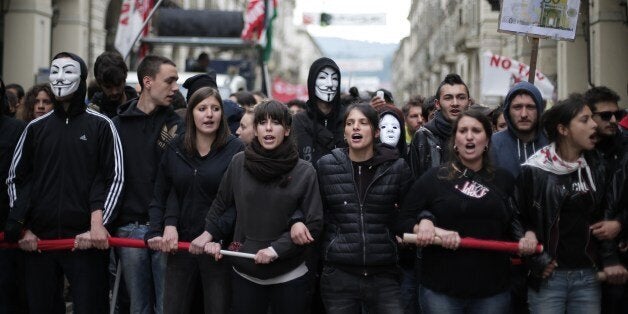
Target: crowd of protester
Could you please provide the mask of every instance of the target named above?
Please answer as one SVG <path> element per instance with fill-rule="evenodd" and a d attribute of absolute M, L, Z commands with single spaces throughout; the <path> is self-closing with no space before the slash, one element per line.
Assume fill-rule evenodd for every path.
<path fill-rule="evenodd" d="M 199 74 L 185 81 L 186 97 L 179 92 L 177 67 L 170 59 L 149 54 L 138 65 L 139 92 L 125 84 L 128 68 L 118 53 L 105 52 L 94 62 L 95 82 L 88 87 L 88 65 L 76 54 L 65 51 L 52 57 L 49 82 L 27 88 L 1 82 L 0 169 L 6 192 L 0 193 L 0 223 L 6 244 L 17 243 L 17 248 L 0 248 L 0 313 L 65 313 L 68 300 L 74 313 L 386 313 L 624 313 L 628 312 L 627 223 L 628 119 L 616 92 L 602 86 L 572 94 L 549 108 L 536 86 L 520 81 L 508 91 L 501 106 L 493 109 L 473 102 L 467 85 L 456 73 L 445 76 L 433 95 L 410 97 L 402 106 L 383 88 L 364 96 L 353 86 L 346 95 L 340 92 L 341 71 L 332 58 L 320 58 L 311 65 L 307 83 L 308 99 L 282 103 L 257 92 L 238 91 L 223 100 L 217 88 L 215 73 Z M 466 238 L 514 242 L 517 252 L 471 249 L 461 245 Z M 40 240 L 74 239 L 72 250 L 42 250 Z M 109 237 L 142 240 L 146 248 L 110 247 Z M 249 253 L 249 258 L 233 256 L 232 252 Z"/>

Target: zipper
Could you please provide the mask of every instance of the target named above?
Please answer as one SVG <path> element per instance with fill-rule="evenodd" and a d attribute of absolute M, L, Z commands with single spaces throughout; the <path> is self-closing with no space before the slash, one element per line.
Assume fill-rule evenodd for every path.
<path fill-rule="evenodd" d="M 57 234 L 58 238 L 62 238 L 61 229 L 61 214 L 62 208 L 64 208 L 62 199 L 63 200 L 65 181 L 65 171 L 61 171 L 60 181 L 59 188 L 59 196 L 57 212 Z M 62 142 L 62 148 L 59 152 L 61 156 L 60 160 L 66 160 L 67 144 L 68 133 L 69 123 L 69 117 L 66 117 L 66 127 L 63 131 Z M 90 219 L 90 225 L 91 223 L 91 217 Z"/>
<path fill-rule="evenodd" d="M 325 128 L 327 128 L 328 123 L 328 119 L 326 119 L 325 118 L 324 123 Z"/>
<path fill-rule="evenodd" d="M 563 206 L 564 206 L 565 198 L 563 197 L 559 206 L 557 214 L 552 224 L 550 224 L 548 232 L 548 236 L 549 240 L 551 240 L 551 231 L 554 225 L 560 221 L 560 213 Z M 557 230 L 556 241 L 554 247 L 550 249 L 552 249 L 554 255 L 556 255 L 557 248 L 559 239 L 560 238 L 559 234 L 560 230 L 559 229 Z M 548 244 L 551 244 L 551 242 L 552 241 L 548 241 Z M 560 226 L 556 227 L 559 228 L 559 227 Z"/>
<path fill-rule="evenodd" d="M 366 238 L 364 222 L 364 212 L 363 207 L 366 196 L 369 190 L 375 181 L 382 177 L 386 173 L 387 173 L 390 167 L 389 167 L 374 177 L 367 187 L 363 196 L 361 199 L 357 189 L 355 191 L 359 204 L 360 212 L 360 220 L 361 234 L 363 242 L 363 262 L 364 270 L 363 275 L 368 277 L 368 273 L 366 270 Z M 354 185 L 357 187 L 357 185 L 352 165 L 350 160 L 349 160 L 352 177 Z M 358 171 L 361 175 L 361 168 L 362 167 L 358 166 Z"/>
<path fill-rule="evenodd" d="M 587 240 L 585 244 L 584 251 L 585 254 L 589 259 L 591 261 L 594 268 L 597 268 L 596 262 L 595 261 L 589 254 L 587 250 L 590 242 L 591 235 L 590 233 L 590 229 L 589 231 L 587 227 Z M 593 191 L 590 190 L 593 203 L 594 205 L 596 202 L 595 195 Z"/>

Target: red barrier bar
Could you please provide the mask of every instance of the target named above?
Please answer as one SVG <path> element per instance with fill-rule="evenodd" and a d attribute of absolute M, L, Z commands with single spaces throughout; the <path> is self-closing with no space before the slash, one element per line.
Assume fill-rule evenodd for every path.
<path fill-rule="evenodd" d="M 461 248 L 476 249 L 496 251 L 511 253 L 518 253 L 519 251 L 518 242 L 495 241 L 493 240 L 484 240 L 466 237 L 461 239 L 459 247 Z M 408 233 L 404 233 L 403 242 L 409 243 L 416 244 L 417 236 L 416 234 Z M 536 248 L 535 253 L 539 253 L 543 252 L 543 246 L 539 243 Z M 435 237 L 434 244 L 440 245 L 441 241 L 439 237 Z"/>

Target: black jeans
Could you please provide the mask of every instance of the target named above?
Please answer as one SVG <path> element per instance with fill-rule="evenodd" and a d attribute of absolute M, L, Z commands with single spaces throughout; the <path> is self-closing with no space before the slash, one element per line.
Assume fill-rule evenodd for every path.
<path fill-rule="evenodd" d="M 18 314 L 27 313 L 28 309 L 26 303 L 24 284 L 24 271 L 23 252 L 18 249 L 0 249 L 0 314 Z"/>
<path fill-rule="evenodd" d="M 310 273 L 304 275 L 300 277 L 284 283 L 269 285 L 259 285 L 244 278 L 233 271 L 233 314 L 267 314 L 270 306 L 270 313 L 279 314 L 305 313 L 311 302 L 311 294 Z"/>
<path fill-rule="evenodd" d="M 164 314 L 177 313 L 190 313 L 195 293 L 197 279 L 200 278 L 202 287 L 202 293 L 204 304 L 203 308 L 206 314 L 218 314 L 229 313 L 229 303 L 231 298 L 230 277 L 230 267 L 227 262 L 222 261 L 216 262 L 212 256 L 208 255 L 193 255 L 186 251 L 182 251 L 167 256 L 164 295 Z"/>
<path fill-rule="evenodd" d="M 400 298 L 400 284 L 398 275 L 386 273 L 364 276 L 352 274 L 330 266 L 325 266 L 321 278 L 321 293 L 326 310 L 328 314 L 357 314 L 361 313 L 361 308 L 363 304 L 369 313 L 378 313 L 382 314 L 389 313 L 403 313 L 403 309 Z"/>
<path fill-rule="evenodd" d="M 38 252 L 25 252 L 25 278 L 27 298 L 30 313 L 51 313 L 51 309 L 58 307 L 59 297 L 63 291 L 63 274 L 67 278 L 72 292 L 73 312 L 77 314 L 86 313 L 108 313 L 109 307 L 109 292 L 108 273 L 109 251 L 105 250 L 91 249 L 87 250 Z"/>

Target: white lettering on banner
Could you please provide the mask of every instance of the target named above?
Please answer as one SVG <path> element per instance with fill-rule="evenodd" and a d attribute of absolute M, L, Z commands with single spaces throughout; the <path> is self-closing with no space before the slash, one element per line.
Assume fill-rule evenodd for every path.
<path fill-rule="evenodd" d="M 247 6 L 247 8 L 244 21 L 245 23 L 243 30 L 241 34 L 241 38 L 247 40 L 256 40 L 260 38 L 262 30 L 264 28 L 265 10 L 264 0 L 250 0 Z"/>
<path fill-rule="evenodd" d="M 526 81 L 531 68 L 526 64 L 507 57 L 493 54 L 488 51 L 484 53 L 482 60 L 482 87 L 481 92 L 482 96 L 489 96 L 504 97 L 513 85 L 522 81 Z M 554 95 L 554 85 L 544 74 L 537 70 L 535 74 L 536 78 L 534 83 L 541 93 L 544 99 L 552 99 Z"/>
<path fill-rule="evenodd" d="M 474 181 L 465 181 L 465 182 L 462 186 L 456 185 L 454 187 L 461 192 L 466 195 L 475 198 L 481 198 L 487 194 L 490 190 L 486 187 Z"/>

